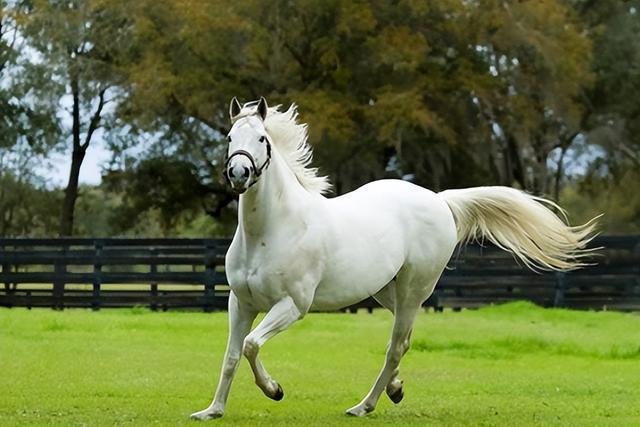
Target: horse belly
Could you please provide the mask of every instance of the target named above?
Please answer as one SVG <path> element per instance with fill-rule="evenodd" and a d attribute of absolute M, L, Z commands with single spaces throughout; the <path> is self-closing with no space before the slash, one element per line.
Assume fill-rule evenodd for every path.
<path fill-rule="evenodd" d="M 357 303 L 375 294 L 392 280 L 392 275 L 389 280 L 365 281 L 355 286 L 351 283 L 338 283 L 341 287 L 320 284 L 316 292 L 311 308 L 312 311 L 328 311 L 337 310 Z M 370 289 L 376 289 L 376 291 L 367 290 L 366 287 Z M 375 283 L 375 286 L 370 286 Z"/>
<path fill-rule="evenodd" d="M 332 225 L 327 237 L 333 244 L 327 248 L 327 271 L 316 292 L 312 308 L 320 310 L 336 309 L 356 303 L 375 294 L 391 281 L 406 264 L 425 271 L 424 276 L 433 276 L 445 266 L 456 242 L 455 225 L 448 207 L 432 192 L 406 182 L 390 180 L 371 183 L 354 192 L 330 201 L 332 207 L 327 222 Z"/>
<path fill-rule="evenodd" d="M 370 239 L 360 241 L 359 244 L 344 245 L 331 256 L 322 279 L 316 290 L 312 306 L 312 310 L 334 310 L 354 304 L 375 294 L 393 279 L 404 263 L 404 252 L 402 248 L 402 242 L 396 238 L 393 242 L 375 242 Z"/>

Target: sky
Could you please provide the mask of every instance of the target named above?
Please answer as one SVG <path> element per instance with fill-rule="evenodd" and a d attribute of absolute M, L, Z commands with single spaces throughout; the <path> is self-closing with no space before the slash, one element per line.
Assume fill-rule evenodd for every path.
<path fill-rule="evenodd" d="M 80 170 L 79 180 L 80 184 L 89 184 L 96 185 L 101 183 L 101 176 L 102 166 L 107 164 L 111 157 L 111 152 L 106 148 L 106 144 L 103 140 L 103 128 L 98 128 L 93 135 Z M 44 170 L 42 174 L 47 180 L 51 186 L 60 187 L 65 187 L 68 181 L 71 163 L 71 140 L 67 142 L 68 151 L 52 155 L 50 165 Z M 63 126 L 69 135 L 72 127 L 72 118 L 70 113 L 72 105 L 72 99 L 71 95 L 67 94 L 60 99 L 60 107 L 58 111 L 58 115 Z M 112 103 L 107 103 L 103 110 L 103 115 L 111 114 L 114 108 Z M 92 104 L 90 112 L 95 110 L 96 106 Z M 85 129 L 83 129 L 82 138 L 84 138 L 84 133 Z M 83 116 L 83 121 L 88 121 Z M 94 100 L 94 104 L 98 101 Z"/>
<path fill-rule="evenodd" d="M 101 140 L 95 139 L 87 149 L 86 155 L 83 163 L 81 167 L 79 179 L 81 184 L 91 184 L 95 185 L 100 184 L 102 166 L 108 162 L 111 156 L 111 152 L 104 148 Z M 71 151 L 52 156 L 52 161 L 50 167 L 43 171 L 43 175 L 48 179 L 53 186 L 60 187 L 66 186 L 68 180 L 71 162 Z"/>

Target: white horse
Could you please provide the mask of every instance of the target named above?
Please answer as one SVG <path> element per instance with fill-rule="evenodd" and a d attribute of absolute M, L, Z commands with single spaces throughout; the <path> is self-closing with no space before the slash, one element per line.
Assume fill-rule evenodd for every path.
<path fill-rule="evenodd" d="M 347 410 L 347 414 L 361 416 L 373 411 L 383 391 L 397 404 L 403 397 L 402 382 L 398 377 L 400 360 L 409 348 L 412 327 L 423 302 L 431 295 L 457 244 L 479 238 L 485 238 L 513 254 L 529 267 L 556 270 L 569 270 L 583 265 L 580 260 L 593 229 L 592 223 L 570 228 L 546 207 L 554 203 L 508 187 L 484 187 L 434 192 L 401 180 L 380 180 L 340 197 L 326 198 L 322 195 L 330 188 L 327 178 L 317 176 L 317 170 L 309 167 L 312 152 L 307 144 L 306 125 L 298 124 L 295 105 L 284 112 L 268 107 L 264 98 L 241 106 L 235 97 L 230 106 L 232 127 L 228 135 L 228 153 L 225 174 L 233 190 L 239 194 L 238 226 L 226 258 L 226 272 L 231 290 L 228 304 L 229 338 L 215 397 L 207 408 L 191 415 L 197 419 L 212 419 L 223 415 L 232 380 L 242 355 L 247 358 L 258 386 L 270 399 L 281 400 L 284 394 L 282 388 L 267 372 L 257 356 L 266 341 L 287 328 L 311 310 L 335 310 L 358 302 L 371 296 L 394 314 L 394 324 L 383 367 L 370 390 L 360 403 Z M 254 320 L 259 312 L 267 312 L 262 321 L 251 331 Z"/>

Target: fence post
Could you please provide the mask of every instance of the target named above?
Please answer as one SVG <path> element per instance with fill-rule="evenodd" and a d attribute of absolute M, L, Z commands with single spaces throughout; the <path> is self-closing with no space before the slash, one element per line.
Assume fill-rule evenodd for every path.
<path fill-rule="evenodd" d="M 101 286 L 101 279 L 102 265 L 101 260 L 103 248 L 103 242 L 97 239 L 94 244 L 95 250 L 95 256 L 93 276 L 93 283 L 92 302 L 91 306 L 93 310 L 100 310 Z"/>
<path fill-rule="evenodd" d="M 555 293 L 553 305 L 555 307 L 564 307 L 566 284 L 566 272 L 555 272 Z"/>
<path fill-rule="evenodd" d="M 5 291 L 5 295 L 7 299 L 8 303 L 8 308 L 13 306 L 12 302 L 15 289 L 15 284 L 12 291 L 11 283 L 6 279 L 4 283 Z M 7 262 L 2 263 L 2 273 L 10 273 L 11 269 L 11 265 Z M 3 245 L 0 247 L 0 251 L 5 252 L 7 248 Z"/>
<path fill-rule="evenodd" d="M 65 285 L 64 276 L 66 272 L 67 251 L 68 247 L 66 244 L 63 244 L 61 251 L 61 259 L 56 260 L 54 266 L 53 296 L 53 308 L 59 310 L 64 310 L 64 291 Z"/>
<path fill-rule="evenodd" d="M 204 303 L 203 310 L 210 313 L 213 309 L 213 305 L 215 296 L 215 276 L 216 262 L 217 246 L 210 242 L 205 242 L 205 248 L 204 261 L 205 265 L 204 284 Z"/>
<path fill-rule="evenodd" d="M 150 284 L 150 291 L 151 295 L 150 308 L 153 312 L 158 310 L 158 302 L 157 304 L 158 296 L 158 284 L 154 282 Z M 155 275 L 157 272 L 157 264 L 153 262 L 150 266 L 150 273 Z M 155 248 L 151 248 L 150 253 L 153 258 L 155 258 L 157 254 L 157 250 Z"/>

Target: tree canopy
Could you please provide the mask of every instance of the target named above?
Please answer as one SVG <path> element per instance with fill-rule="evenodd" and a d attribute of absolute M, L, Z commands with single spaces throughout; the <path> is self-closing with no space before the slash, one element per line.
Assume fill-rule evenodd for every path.
<path fill-rule="evenodd" d="M 33 90 L 26 108 L 35 113 L 19 123 L 46 136 L 42 141 L 91 140 L 92 127 L 103 127 L 103 138 L 115 154 L 99 191 L 114 201 L 110 233 L 128 233 L 141 218 L 152 216 L 163 234 L 171 234 L 188 219 L 205 215 L 225 224 L 235 203 L 219 174 L 228 127 L 227 106 L 232 95 L 247 100 L 265 96 L 272 105 L 298 103 L 302 120 L 308 123 L 317 165 L 334 181 L 337 195 L 382 177 L 404 178 L 436 191 L 446 188 L 496 184 L 514 186 L 556 199 L 564 197 L 576 206 L 602 206 L 592 201 L 605 194 L 623 194 L 622 183 L 637 182 L 640 153 L 639 125 L 640 101 L 640 2 L 616 0 L 482 1 L 443 0 L 438 2 L 341 0 L 315 1 L 155 1 L 93 0 L 84 2 L 10 2 L 3 5 L 3 22 L 10 22 L 21 41 L 38 54 L 37 61 L 11 50 L 11 38 L 3 33 L 0 55 L 11 64 L 7 77 L 16 75 L 22 59 L 33 69 L 18 81 L 3 78 L 9 91 Z M 36 112 L 68 105 L 69 96 L 79 102 L 71 130 L 57 114 L 51 122 L 39 121 Z M 0 133 L 10 148 L 32 133 L 28 129 L 0 124 Z M 622 216 L 629 228 L 640 228 L 640 208 Z M 106 98 L 112 103 L 110 109 L 100 109 Z M 594 209 L 580 209 L 579 217 Z"/>

